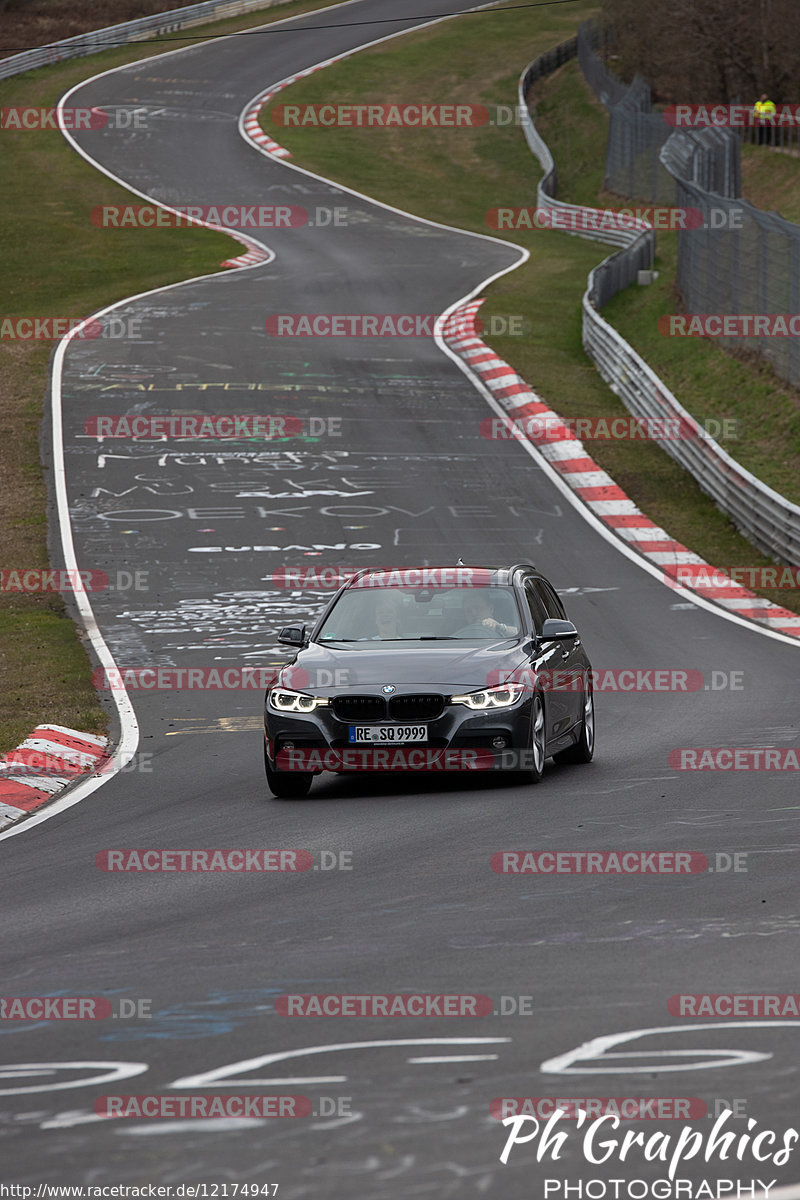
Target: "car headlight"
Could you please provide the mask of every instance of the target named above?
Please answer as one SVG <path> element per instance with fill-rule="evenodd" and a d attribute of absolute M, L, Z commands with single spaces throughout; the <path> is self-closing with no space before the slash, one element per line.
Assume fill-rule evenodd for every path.
<path fill-rule="evenodd" d="M 314 696 L 284 688 L 276 688 L 269 691 L 268 702 L 273 710 L 279 712 L 305 713 L 312 712 L 319 707 L 327 706 L 329 702 L 327 698 Z"/>
<path fill-rule="evenodd" d="M 517 702 L 525 690 L 519 683 L 500 687 L 495 687 L 462 695 L 455 695 L 451 697 L 451 704 L 462 704 L 475 711 L 483 711 L 500 708 L 508 708 Z"/>

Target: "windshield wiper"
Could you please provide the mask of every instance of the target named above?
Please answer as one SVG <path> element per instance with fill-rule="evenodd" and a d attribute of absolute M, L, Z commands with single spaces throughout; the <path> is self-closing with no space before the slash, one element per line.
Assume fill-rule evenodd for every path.
<path fill-rule="evenodd" d="M 399 641 L 409 641 L 414 642 L 428 640 L 461 640 L 447 635 L 420 635 L 419 637 L 407 638 L 364 638 L 358 639 L 334 637 L 323 635 L 319 641 L 326 643 L 330 642 L 343 643 L 368 642 L 376 642 L 378 643 L 388 641 L 394 642 Z"/>

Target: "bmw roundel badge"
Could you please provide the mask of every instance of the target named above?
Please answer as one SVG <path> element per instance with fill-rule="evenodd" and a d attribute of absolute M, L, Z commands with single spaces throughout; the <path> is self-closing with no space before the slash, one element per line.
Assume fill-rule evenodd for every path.
<path fill-rule="evenodd" d="M 396 690 L 394 686 L 388 684 L 383 686 L 381 690 L 384 694 L 388 695 L 392 693 Z"/>

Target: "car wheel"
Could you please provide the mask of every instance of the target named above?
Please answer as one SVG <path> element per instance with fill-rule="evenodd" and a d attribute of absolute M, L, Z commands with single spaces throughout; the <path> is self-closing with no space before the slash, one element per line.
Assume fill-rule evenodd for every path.
<path fill-rule="evenodd" d="M 264 750 L 264 761 L 266 778 L 268 787 L 275 797 L 283 799 L 298 799 L 306 797 L 309 793 L 314 776 L 312 772 L 291 772 L 275 770 L 270 764 L 265 745 Z"/>
<path fill-rule="evenodd" d="M 595 718 L 592 682 L 587 677 L 584 707 L 581 725 L 580 736 L 575 744 L 553 755 L 555 762 L 561 765 L 589 763 L 593 757 L 595 741 Z"/>
<path fill-rule="evenodd" d="M 544 771 L 544 767 L 546 747 L 546 728 L 544 702 L 541 694 L 537 692 L 533 695 L 531 717 L 531 728 L 528 747 L 526 749 L 531 765 L 518 773 L 521 781 L 531 784 L 537 784 L 541 781 Z"/>

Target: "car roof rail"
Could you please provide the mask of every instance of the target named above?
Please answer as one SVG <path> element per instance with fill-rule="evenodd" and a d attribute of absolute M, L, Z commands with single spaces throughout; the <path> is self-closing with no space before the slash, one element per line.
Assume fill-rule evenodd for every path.
<path fill-rule="evenodd" d="M 456 564 L 456 566 L 463 566 L 474 569 L 494 571 L 506 571 L 510 568 L 502 564 L 492 564 L 484 562 L 478 563 L 471 562 L 466 564 L 463 559 L 459 559 Z"/>
<path fill-rule="evenodd" d="M 509 566 L 481 564 L 479 567 L 474 564 L 468 564 L 475 569 L 480 569 L 507 573 L 510 580 L 516 571 L 523 570 L 531 571 L 538 574 L 538 568 L 531 562 L 526 560 Z M 463 559 L 459 559 L 456 566 L 468 566 L 463 561 Z"/>

